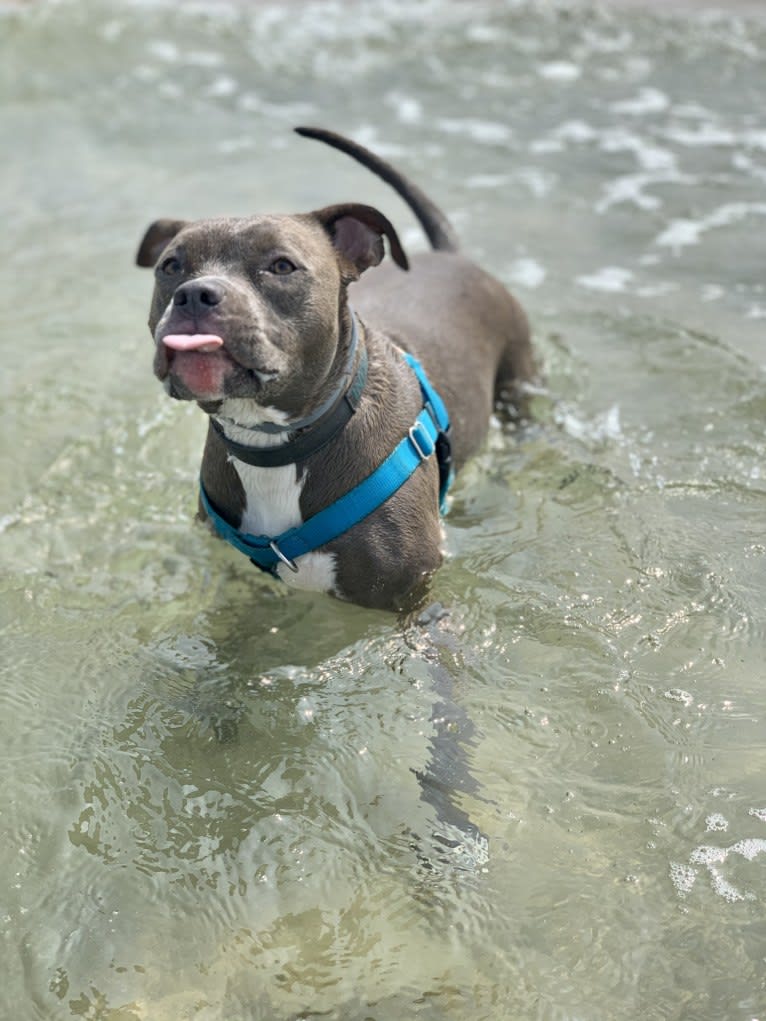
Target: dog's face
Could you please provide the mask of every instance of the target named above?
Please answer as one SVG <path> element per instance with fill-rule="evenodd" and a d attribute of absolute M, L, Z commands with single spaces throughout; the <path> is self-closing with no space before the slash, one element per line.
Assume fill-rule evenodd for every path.
<path fill-rule="evenodd" d="M 393 227 L 382 214 L 368 206 L 343 205 L 299 216 L 261 216 L 243 219 L 220 219 L 191 222 L 160 220 L 150 226 L 140 246 L 136 262 L 142 266 L 155 265 L 155 286 L 149 321 L 156 345 L 154 371 L 173 398 L 198 401 L 207 411 L 214 411 L 227 399 L 244 399 L 262 407 L 274 408 L 288 419 L 306 414 L 322 389 L 336 359 L 347 284 L 383 258 L 383 234 L 388 237 L 394 259 L 406 269 L 407 262 Z"/>

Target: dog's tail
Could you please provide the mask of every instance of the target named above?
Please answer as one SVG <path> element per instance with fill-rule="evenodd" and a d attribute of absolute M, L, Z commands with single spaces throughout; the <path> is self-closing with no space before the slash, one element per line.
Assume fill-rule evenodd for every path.
<path fill-rule="evenodd" d="M 294 129 L 299 135 L 321 141 L 349 155 L 369 169 L 391 186 L 408 204 L 421 224 L 433 248 L 442 251 L 458 251 L 459 245 L 454 230 L 443 212 L 414 184 L 388 163 L 363 146 L 334 132 L 320 128 L 302 126 Z"/>

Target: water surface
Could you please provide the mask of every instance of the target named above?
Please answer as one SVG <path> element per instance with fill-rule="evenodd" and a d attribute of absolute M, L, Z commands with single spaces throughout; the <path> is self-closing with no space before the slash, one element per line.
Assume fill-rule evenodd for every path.
<path fill-rule="evenodd" d="M 174 5 L 118 2 L 23 4 L 0 12 L 0 79 L 4 143 L 2 207 L 2 576 L 0 1014 L 25 1019 L 461 1019 L 752 1019 L 766 1014 L 765 456 L 766 27 L 739 15 L 663 14 L 534 3 Z M 549 382 L 531 426 L 512 432 L 498 424 L 455 488 L 447 524 L 448 559 L 432 589 L 450 615 L 429 629 L 276 587 L 191 522 L 204 421 L 197 409 L 169 402 L 151 375 L 151 342 L 145 324 L 151 277 L 131 267 L 136 244 L 152 218 L 305 210 L 350 198 L 378 205 L 393 219 L 411 250 L 424 243 L 409 213 L 385 187 L 342 156 L 291 135 L 298 122 L 326 124 L 370 144 L 415 177 L 453 217 L 468 251 L 515 290 L 529 311 Z M 446 849 L 449 826 L 423 798 L 417 776 L 432 756 L 434 692 L 447 682 L 466 727 L 451 798 L 490 843 Z"/>

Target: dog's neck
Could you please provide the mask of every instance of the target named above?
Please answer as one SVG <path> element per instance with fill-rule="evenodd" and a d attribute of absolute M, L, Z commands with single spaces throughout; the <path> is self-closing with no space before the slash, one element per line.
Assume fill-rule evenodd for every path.
<path fill-rule="evenodd" d="M 367 348 L 360 343 L 358 326 L 355 315 L 350 312 L 350 338 L 341 368 L 333 373 L 335 382 L 330 391 L 307 415 L 297 419 L 292 419 L 272 408 L 259 409 L 260 413 L 256 419 L 244 422 L 219 413 L 211 417 L 211 426 L 221 439 L 231 459 L 256 467 L 275 468 L 303 461 L 332 441 L 342 430 L 355 413 L 367 380 Z"/>
<path fill-rule="evenodd" d="M 224 402 L 225 414 L 217 413 L 214 418 L 231 438 L 244 443 L 251 442 L 257 446 L 264 445 L 257 442 L 258 434 L 281 437 L 287 434 L 301 432 L 316 424 L 336 406 L 352 384 L 357 366 L 357 356 L 359 352 L 359 331 L 357 318 L 350 308 L 351 333 L 344 364 L 335 385 L 323 401 L 306 415 L 297 419 L 291 419 L 286 412 L 270 407 L 253 409 L 250 402 L 236 399 Z"/>

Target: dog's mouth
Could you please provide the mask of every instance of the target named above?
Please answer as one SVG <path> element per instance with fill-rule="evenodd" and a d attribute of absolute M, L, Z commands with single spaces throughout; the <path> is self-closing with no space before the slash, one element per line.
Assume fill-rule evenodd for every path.
<path fill-rule="evenodd" d="M 277 374 L 269 371 L 243 365 L 232 356 L 221 336 L 210 333 L 169 333 L 158 338 L 155 360 L 155 374 L 166 386 L 170 395 L 177 398 L 210 401 L 220 401 L 230 394 L 233 389 L 258 389 Z"/>

